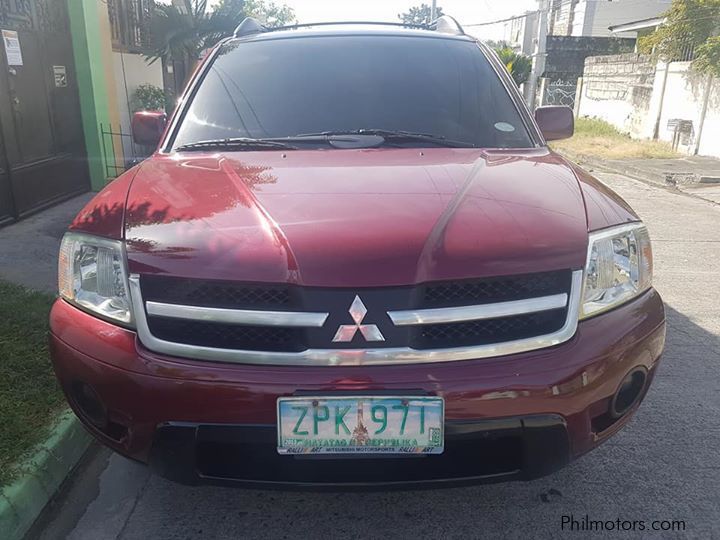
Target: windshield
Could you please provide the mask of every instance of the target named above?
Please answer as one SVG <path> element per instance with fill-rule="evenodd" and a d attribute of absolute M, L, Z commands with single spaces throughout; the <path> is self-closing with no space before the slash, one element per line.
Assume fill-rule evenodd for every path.
<path fill-rule="evenodd" d="M 349 35 L 272 39 L 250 42 L 232 42 L 224 46 L 210 68 L 183 118 L 174 143 L 174 148 L 202 141 L 243 137 L 257 139 L 292 137 L 305 134 L 367 130 L 399 131 L 425 134 L 483 148 L 526 148 L 534 145 L 511 98 L 476 43 L 462 40 L 415 37 Z M 395 146 L 432 146 L 431 138 L 410 138 L 396 142 Z"/>

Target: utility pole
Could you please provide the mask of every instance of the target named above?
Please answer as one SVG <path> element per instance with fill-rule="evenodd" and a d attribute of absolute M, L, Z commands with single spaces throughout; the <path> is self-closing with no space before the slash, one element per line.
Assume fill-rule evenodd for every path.
<path fill-rule="evenodd" d="M 435 21 L 437 17 L 436 18 L 437 4 L 437 0 L 432 0 L 431 15 L 430 19 L 432 23 L 434 21 Z"/>
<path fill-rule="evenodd" d="M 549 0 L 538 0 L 539 4 L 539 10 L 537 40 L 533 57 L 532 70 L 530 78 L 528 82 L 529 89 L 526 97 L 531 110 L 535 110 L 538 79 L 545 69 L 547 28 L 547 23 Z"/>

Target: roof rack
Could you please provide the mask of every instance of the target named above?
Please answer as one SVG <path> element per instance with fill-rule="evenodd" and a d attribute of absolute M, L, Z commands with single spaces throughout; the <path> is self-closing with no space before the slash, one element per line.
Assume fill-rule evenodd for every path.
<path fill-rule="evenodd" d="M 248 17 L 235 29 L 234 36 L 236 38 L 250 35 L 275 31 L 321 26 L 354 25 L 364 25 L 387 26 L 431 30 L 443 33 L 457 35 L 464 35 L 463 27 L 452 17 L 445 15 L 433 21 L 430 25 L 402 23 L 369 21 L 349 21 L 327 22 L 307 23 L 290 25 L 270 28 L 265 26 L 257 19 Z"/>
<path fill-rule="evenodd" d="M 268 28 L 263 25 L 260 21 L 254 18 L 247 17 L 236 28 L 234 33 L 234 37 L 240 37 L 260 33 L 267 32 Z"/>
<path fill-rule="evenodd" d="M 455 35 L 466 35 L 463 28 L 454 17 L 447 15 L 443 15 L 430 24 L 429 28 L 438 32 Z"/>

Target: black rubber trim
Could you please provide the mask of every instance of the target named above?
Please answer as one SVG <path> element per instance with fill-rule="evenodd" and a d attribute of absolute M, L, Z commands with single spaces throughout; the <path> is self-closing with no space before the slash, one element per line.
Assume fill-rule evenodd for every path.
<path fill-rule="evenodd" d="M 512 449 L 517 449 L 518 466 L 508 466 L 503 470 L 482 474 L 455 475 L 450 477 L 439 477 L 437 471 L 457 471 L 457 463 L 450 462 L 454 454 L 450 452 L 443 463 L 443 456 L 401 458 L 384 456 L 358 458 L 345 456 L 278 456 L 274 454 L 276 441 L 276 425 L 199 424 L 178 422 L 171 422 L 158 426 L 149 460 L 150 465 L 155 472 L 168 479 L 188 485 L 207 484 L 266 489 L 330 491 L 350 491 L 439 488 L 517 480 L 528 480 L 546 475 L 569 463 L 569 440 L 564 418 L 558 415 L 535 416 L 466 421 L 447 421 L 445 428 L 446 448 L 462 448 L 462 455 L 467 455 L 468 445 L 512 442 Z M 341 471 L 353 460 L 357 463 L 347 470 L 363 467 L 374 472 L 385 469 L 391 473 L 401 466 L 411 471 L 417 470 L 416 476 L 400 480 L 342 481 L 322 481 L 278 478 L 285 471 L 302 470 L 301 477 L 316 469 L 321 477 L 328 467 Z M 212 463 L 209 468 L 221 470 L 223 460 L 227 461 L 228 451 L 208 455 L 208 448 L 225 448 L 236 443 L 240 449 L 255 445 L 260 455 L 249 456 L 247 468 L 251 469 L 256 478 L 239 478 L 230 474 L 201 472 L 200 462 Z M 267 479 L 262 478 L 263 464 L 267 465 Z M 237 454 L 241 462 L 246 458 L 238 450 Z M 277 462 L 282 465 L 283 471 L 278 471 Z"/>

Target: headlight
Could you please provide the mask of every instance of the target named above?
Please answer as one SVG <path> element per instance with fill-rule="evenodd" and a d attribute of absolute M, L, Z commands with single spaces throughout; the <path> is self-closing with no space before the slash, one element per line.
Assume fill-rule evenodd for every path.
<path fill-rule="evenodd" d="M 581 320 L 613 308 L 634 298 L 651 287 L 653 262 L 650 240 L 646 227 L 639 223 L 616 227 L 590 234 L 584 282 L 582 306 L 580 316 Z"/>
<path fill-rule="evenodd" d="M 58 269 L 59 295 L 71 303 L 106 319 L 127 325 L 131 325 L 133 321 L 123 246 L 122 242 L 105 239 L 88 235 L 70 232 L 65 234 L 61 244 Z"/>

